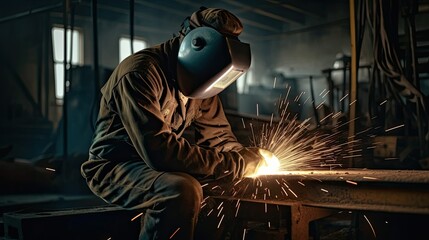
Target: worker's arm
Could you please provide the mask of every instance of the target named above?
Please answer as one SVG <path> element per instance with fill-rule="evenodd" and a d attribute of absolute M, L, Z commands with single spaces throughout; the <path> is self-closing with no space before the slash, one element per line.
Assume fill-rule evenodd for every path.
<path fill-rule="evenodd" d="M 113 98 L 114 104 L 134 147 L 145 162 L 154 169 L 160 171 L 179 171 L 202 177 L 214 176 L 214 178 L 220 178 L 226 175 L 233 175 L 229 177 L 237 178 L 242 177 L 248 169 L 260 161 L 257 159 L 246 161 L 237 151 L 222 152 L 215 148 L 192 145 L 185 139 L 180 137 L 173 133 L 164 121 L 160 108 L 158 98 L 163 86 L 159 82 L 159 71 L 149 70 L 146 72 L 132 72 L 125 75 L 118 83 L 113 90 Z"/>
<path fill-rule="evenodd" d="M 237 140 L 231 129 L 231 127 L 226 117 L 220 100 L 218 96 L 216 96 L 211 98 L 203 100 L 201 107 L 201 116 L 193 122 L 196 132 L 195 136 L 197 145 L 200 145 L 212 147 L 216 147 L 222 151 L 228 151 L 235 150 L 237 151 L 243 148 L 243 147 Z"/>

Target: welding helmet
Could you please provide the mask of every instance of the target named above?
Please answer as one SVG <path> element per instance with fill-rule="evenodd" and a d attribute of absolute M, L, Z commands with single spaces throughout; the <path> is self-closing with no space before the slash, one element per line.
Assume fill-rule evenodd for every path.
<path fill-rule="evenodd" d="M 186 96 L 190 98 L 203 99 L 216 95 L 222 91 L 248 70 L 250 66 L 251 58 L 250 45 L 242 42 L 237 38 L 242 29 L 241 23 L 235 16 L 223 9 L 212 9 L 202 8 L 185 20 L 182 26 L 183 36 L 178 53 L 177 72 L 177 79 L 179 90 Z M 213 19 L 208 23 L 207 19 Z"/>

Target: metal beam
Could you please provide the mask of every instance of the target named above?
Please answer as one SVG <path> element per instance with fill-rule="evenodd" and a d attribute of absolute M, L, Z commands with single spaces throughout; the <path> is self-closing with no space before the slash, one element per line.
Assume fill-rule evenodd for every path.
<path fill-rule="evenodd" d="M 205 189 L 212 189 L 210 195 L 222 198 L 282 205 L 300 204 L 304 206 L 348 210 L 363 210 L 398 213 L 429 214 L 429 171 L 417 170 L 342 170 L 338 171 L 320 170 L 313 171 L 292 171 L 283 175 L 261 176 L 255 179 L 246 178 L 238 183 L 232 183 L 224 185 L 206 185 Z"/>
<path fill-rule="evenodd" d="M 299 13 L 295 12 L 292 12 L 288 10 L 284 9 L 280 12 L 278 8 L 270 8 L 270 6 L 265 4 L 256 4 L 242 3 L 237 1 L 229 0 L 223 0 L 223 2 L 227 3 L 234 6 L 240 7 L 244 9 L 266 17 L 274 19 L 281 22 L 291 24 L 289 23 L 302 25 L 305 21 L 304 16 Z"/>

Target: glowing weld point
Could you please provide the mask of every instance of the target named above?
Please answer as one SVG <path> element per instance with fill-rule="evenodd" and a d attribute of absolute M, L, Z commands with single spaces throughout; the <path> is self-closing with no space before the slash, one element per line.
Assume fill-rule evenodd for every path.
<path fill-rule="evenodd" d="M 255 176 L 264 175 L 275 174 L 279 171 L 280 167 L 280 162 L 278 158 L 271 152 L 267 150 L 261 149 L 260 148 L 259 152 L 263 157 L 265 161 L 264 162 L 261 166 L 259 166 L 254 175 Z"/>

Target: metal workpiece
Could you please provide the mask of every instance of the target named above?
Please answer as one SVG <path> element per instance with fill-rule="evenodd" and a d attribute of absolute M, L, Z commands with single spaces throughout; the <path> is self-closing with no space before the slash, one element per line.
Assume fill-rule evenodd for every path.
<path fill-rule="evenodd" d="M 224 185 L 211 185 L 203 186 L 217 197 L 283 205 L 290 205 L 297 204 L 313 207 L 321 207 L 348 210 L 365 210 L 389 212 L 406 213 L 429 214 L 429 171 L 411 170 L 382 170 L 350 169 L 348 170 L 331 170 L 297 171 L 287 172 L 277 175 L 266 175 L 255 178 L 248 178 Z"/>

